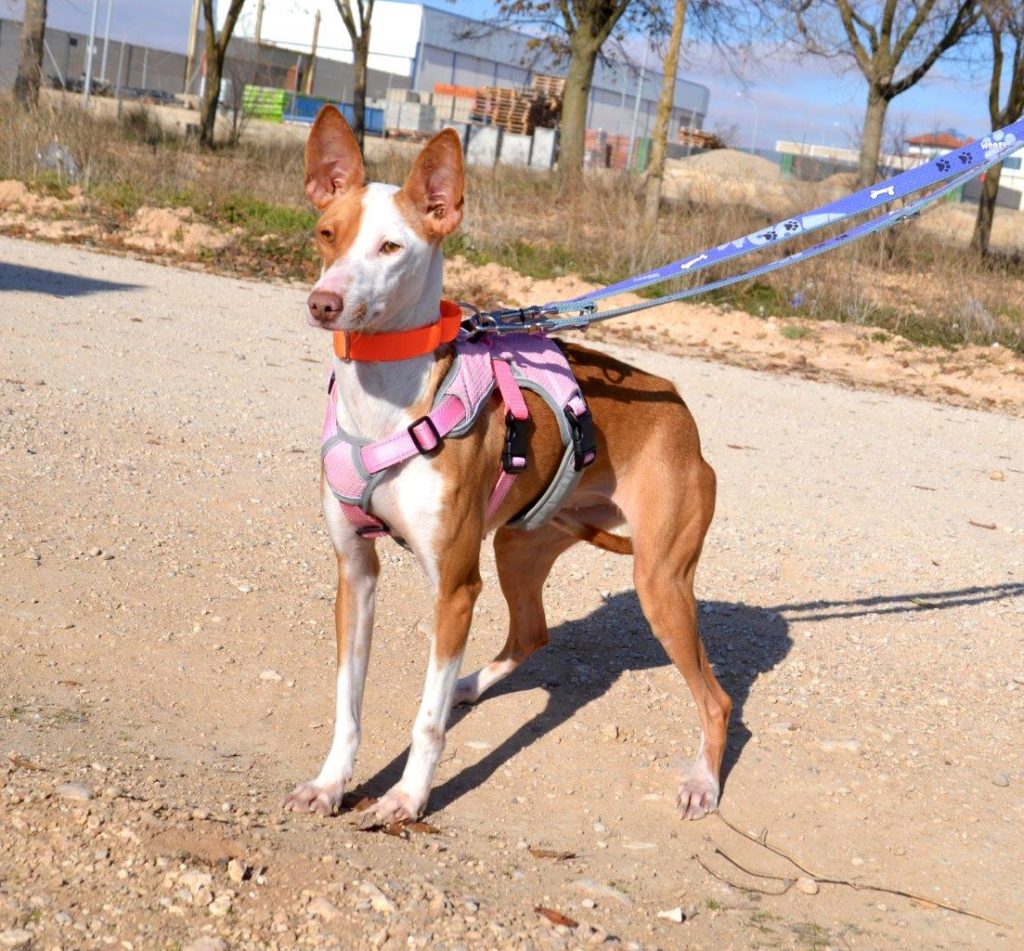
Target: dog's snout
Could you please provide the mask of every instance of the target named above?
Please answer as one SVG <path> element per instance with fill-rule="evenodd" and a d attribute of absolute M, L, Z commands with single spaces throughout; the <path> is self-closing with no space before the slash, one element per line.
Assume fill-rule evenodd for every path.
<path fill-rule="evenodd" d="M 327 324 L 339 317 L 343 308 L 343 301 L 340 295 L 330 291 L 316 290 L 310 294 L 307 303 L 310 312 L 314 319 L 323 324 Z"/>

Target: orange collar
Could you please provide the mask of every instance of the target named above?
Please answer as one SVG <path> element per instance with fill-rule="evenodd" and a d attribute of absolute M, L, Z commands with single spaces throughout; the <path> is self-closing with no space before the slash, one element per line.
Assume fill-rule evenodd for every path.
<path fill-rule="evenodd" d="M 344 361 L 382 362 L 402 360 L 431 353 L 441 345 L 453 341 L 458 334 L 463 317 L 462 309 L 452 301 L 440 300 L 440 319 L 436 323 L 406 331 L 375 334 L 355 332 L 335 332 L 333 336 L 335 356 Z"/>

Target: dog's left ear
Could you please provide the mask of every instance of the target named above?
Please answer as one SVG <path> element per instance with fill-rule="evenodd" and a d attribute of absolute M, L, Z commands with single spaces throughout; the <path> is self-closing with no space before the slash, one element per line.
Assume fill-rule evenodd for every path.
<path fill-rule="evenodd" d="M 462 220 L 464 193 L 464 173 L 461 141 L 453 129 L 445 129 L 432 139 L 422 150 L 400 192 L 421 221 L 423 230 L 431 237 L 442 238 L 452 233 Z"/>

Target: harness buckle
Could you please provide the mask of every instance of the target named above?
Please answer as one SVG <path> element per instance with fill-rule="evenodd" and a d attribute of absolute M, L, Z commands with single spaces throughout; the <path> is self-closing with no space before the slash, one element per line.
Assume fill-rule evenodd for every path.
<path fill-rule="evenodd" d="M 578 472 L 595 461 L 597 452 L 596 439 L 592 416 L 588 410 L 578 415 L 567 405 L 564 411 L 570 427 L 574 460 L 574 469 Z"/>
<path fill-rule="evenodd" d="M 509 411 L 506 415 L 506 429 L 505 446 L 502 456 L 502 467 L 505 472 L 511 474 L 517 474 L 526 470 L 528 466 L 528 435 L 526 431 L 525 420 L 519 421 Z"/>
<path fill-rule="evenodd" d="M 438 448 L 442 442 L 442 436 L 438 431 L 433 421 L 428 414 L 416 420 L 407 427 L 407 431 L 415 447 L 420 454 L 424 455 Z M 417 433 L 417 428 L 425 424 L 434 440 L 432 445 L 426 445 Z"/>

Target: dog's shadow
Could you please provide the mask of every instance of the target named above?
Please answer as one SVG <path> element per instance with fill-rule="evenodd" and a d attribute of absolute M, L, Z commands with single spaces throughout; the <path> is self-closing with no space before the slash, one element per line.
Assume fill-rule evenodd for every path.
<path fill-rule="evenodd" d="M 436 811 L 450 805 L 466 792 L 483 783 L 514 756 L 570 719 L 574 714 L 607 692 L 625 670 L 648 670 L 672 665 L 652 633 L 633 591 L 612 596 L 586 618 L 563 623 L 550 631 L 550 643 L 480 699 L 482 705 L 499 696 L 540 688 L 548 693 L 545 707 L 484 756 L 432 791 L 429 806 Z M 1005 582 L 1001 584 L 840 600 L 823 600 L 758 607 L 741 603 L 709 601 L 700 602 L 700 632 L 717 677 L 733 699 L 734 706 L 722 774 L 723 783 L 751 736 L 743 717 L 744 705 L 758 676 L 771 670 L 785 658 L 792 645 L 790 622 L 808 623 L 865 616 L 944 610 L 1024 597 L 1024 582 Z M 382 795 L 399 780 L 408 750 L 404 751 L 352 793 L 353 798 Z M 696 737 L 697 713 L 685 687 L 677 693 L 686 699 L 680 704 L 677 719 L 679 734 Z M 472 713 L 473 707 L 458 707 L 451 716 L 450 729 Z"/>
<path fill-rule="evenodd" d="M 606 693 L 624 672 L 673 666 L 659 642 L 653 637 L 634 591 L 612 596 L 586 618 L 563 623 L 550 631 L 550 643 L 504 680 L 482 696 L 479 705 L 516 692 L 543 689 L 547 695 L 545 707 L 521 725 L 494 749 L 431 791 L 430 810 L 443 809 L 486 780 L 520 752 L 573 717 L 580 710 Z M 700 602 L 700 631 L 718 678 L 733 700 L 734 707 L 723 771 L 723 781 L 751 735 L 743 724 L 743 707 L 756 676 L 775 667 L 787 654 L 791 644 L 787 623 L 780 613 L 734 602 Z M 408 751 L 399 755 L 351 794 L 354 798 L 381 795 L 399 780 Z M 683 700 L 677 712 L 678 736 L 697 738 L 697 713 L 681 675 L 677 674 Z M 449 731 L 474 711 L 471 705 L 455 708 L 449 721 Z"/>

